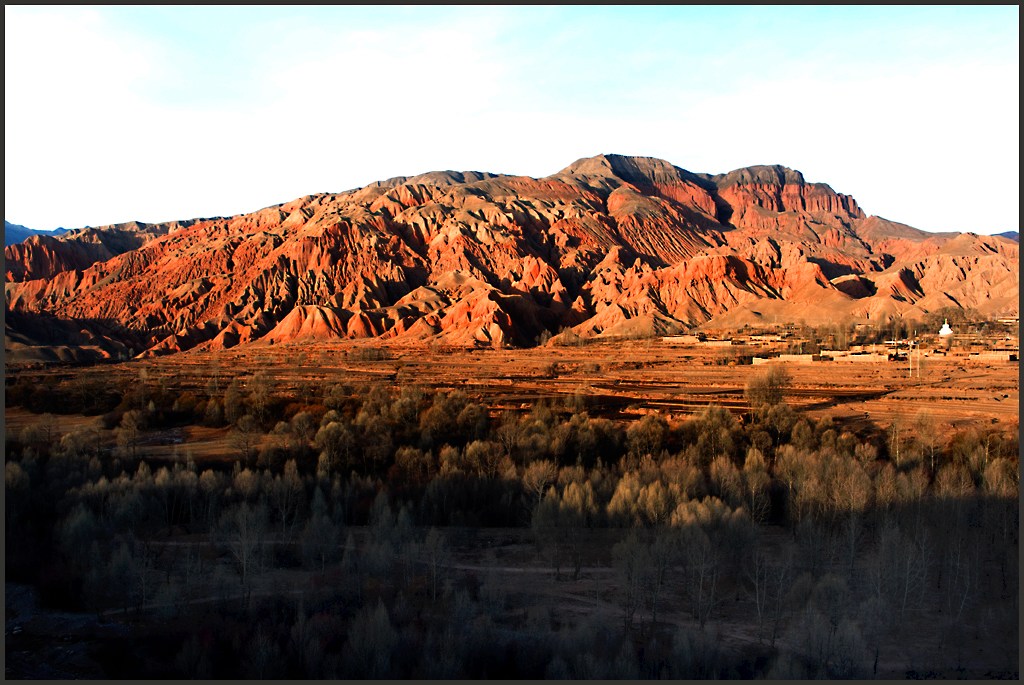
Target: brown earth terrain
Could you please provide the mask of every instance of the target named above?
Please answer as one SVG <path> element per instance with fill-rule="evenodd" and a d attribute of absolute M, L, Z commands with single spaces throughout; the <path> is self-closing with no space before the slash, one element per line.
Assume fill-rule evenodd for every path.
<path fill-rule="evenodd" d="M 750 410 L 743 389 L 758 367 L 736 362 L 738 358 L 769 354 L 769 350 L 743 346 L 678 345 L 658 339 L 596 342 L 580 346 L 545 346 L 522 350 L 467 349 L 402 345 L 370 346 L 364 341 L 245 346 L 225 351 L 199 351 L 167 357 L 76 368 L 54 367 L 19 372 L 37 383 L 73 378 L 117 384 L 144 377 L 173 391 L 203 392 L 214 376 L 225 386 L 233 378 L 248 379 L 258 372 L 267 373 L 277 394 L 291 397 L 309 382 L 346 384 L 358 388 L 379 383 L 393 389 L 414 385 L 430 392 L 460 389 L 496 414 L 505 410 L 526 410 L 542 397 L 559 405 L 580 401 L 591 416 L 631 420 L 655 411 L 680 421 L 714 403 L 740 415 Z M 1019 422 L 1019 364 L 1009 361 L 1010 353 L 995 355 L 954 349 L 948 352 L 924 351 L 911 376 L 906 362 L 833 360 L 796 362 L 779 361 L 793 377 L 786 401 L 796 409 L 817 418 L 831 418 L 854 429 L 887 427 L 895 421 L 910 427 L 922 410 L 931 416 L 943 437 L 973 425 L 1000 424 L 1009 427 Z M 232 459 L 236 451 L 227 440 L 228 429 L 188 426 L 148 438 L 147 450 L 155 456 L 180 454 L 186 444 L 196 459 Z M 100 425 L 100 417 L 53 416 L 61 430 Z M 20 408 L 7 410 L 7 429 L 16 430 L 39 418 Z M 383 351 L 386 359 L 365 359 L 364 350 Z"/>

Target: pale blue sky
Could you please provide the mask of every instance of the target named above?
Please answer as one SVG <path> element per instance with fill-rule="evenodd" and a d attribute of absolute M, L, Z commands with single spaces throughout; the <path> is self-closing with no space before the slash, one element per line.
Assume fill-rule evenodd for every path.
<path fill-rule="evenodd" d="M 546 176 L 585 156 L 603 153 L 656 156 L 695 172 L 720 173 L 755 164 L 784 164 L 857 199 L 866 212 L 928 230 L 990 233 L 1019 228 L 1019 10 L 1018 6 L 680 7 L 170 7 L 5 7 L 5 219 L 38 229 L 237 214 L 313 193 L 345 190 L 389 177 L 449 169 Z"/>

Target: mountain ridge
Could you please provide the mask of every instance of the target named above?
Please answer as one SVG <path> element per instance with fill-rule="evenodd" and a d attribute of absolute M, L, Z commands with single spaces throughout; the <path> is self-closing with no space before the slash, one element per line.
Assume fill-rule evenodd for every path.
<path fill-rule="evenodd" d="M 132 352 L 159 354 L 202 348 L 366 337 L 470 345 L 531 345 L 543 333 L 570 327 L 580 336 L 641 335 L 685 330 L 727 319 L 756 324 L 770 308 L 775 319 L 882 321 L 886 317 L 919 317 L 945 306 L 969 307 L 994 316 L 1019 310 L 1019 243 L 991 236 L 933 234 L 864 213 L 855 200 L 782 165 L 760 165 L 718 175 L 696 174 L 658 158 L 604 154 L 579 160 L 542 178 L 453 170 L 396 177 L 344 192 L 314 194 L 240 215 L 153 224 L 134 222 L 71 232 L 51 242 L 37 239 L 6 248 L 5 306 L 18 322 L 7 330 L 7 342 L 29 340 L 27 319 L 44 314 L 86 333 L 75 340 L 92 340 L 97 356 L 123 354 L 130 337 Z M 90 326 L 99 320 L 107 326 L 90 336 Z"/>
<path fill-rule="evenodd" d="M 51 230 L 32 229 L 19 224 L 15 224 L 5 220 L 4 223 L 4 246 L 19 243 L 30 237 L 39 235 L 46 236 L 57 236 L 63 234 L 71 230 L 61 227 Z"/>

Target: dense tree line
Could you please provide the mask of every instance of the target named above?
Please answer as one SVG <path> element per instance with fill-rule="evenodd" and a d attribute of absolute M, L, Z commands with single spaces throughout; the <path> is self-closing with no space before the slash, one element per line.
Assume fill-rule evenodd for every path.
<path fill-rule="evenodd" d="M 119 391 L 82 390 L 64 409 L 101 416 L 113 439 L 94 431 L 60 431 L 52 414 L 6 439 L 7 580 L 32 583 L 46 606 L 136 616 L 161 615 L 177 640 L 172 667 L 185 676 L 228 677 L 781 677 L 868 677 L 876 673 L 879 652 L 917 615 L 937 615 L 943 646 L 959 645 L 972 625 L 1002 626 L 1016 635 L 1019 465 L 1017 435 L 986 426 L 963 431 L 941 444 L 926 413 L 911 426 L 890 425 L 858 436 L 827 420 L 812 420 L 786 405 L 787 375 L 771 368 L 747 384 L 748 412 L 739 417 L 714 404 L 680 421 L 654 412 L 630 422 L 591 417 L 579 397 L 563 405 L 537 401 L 527 412 L 494 412 L 462 391 L 427 393 L 415 387 L 322 385 L 285 397 L 266 373 L 181 393 L 145 376 Z M 534 607 L 522 616 L 498 582 L 452 569 L 454 539 L 482 526 L 528 529 L 553 579 L 578 583 L 589 564 L 613 569 L 621 622 L 560 624 Z M 230 464 L 197 464 L 185 443 L 173 461 L 148 456 L 145 438 L 157 429 L 194 424 L 226 428 L 236 457 Z M 713 633 L 728 605 L 742 601 L 759 642 L 749 655 L 723 651 Z M 43 411 L 67 386 L 52 390 L 9 384 L 6 401 Z M 311 586 L 270 590 L 277 569 L 305 569 Z M 154 675 L 168 665 L 158 650 L 149 650 L 151 663 L 136 663 L 137 675 Z M 670 608 L 693 620 L 683 628 L 660 620 Z M 594 539 L 614 539 L 596 558 Z"/>

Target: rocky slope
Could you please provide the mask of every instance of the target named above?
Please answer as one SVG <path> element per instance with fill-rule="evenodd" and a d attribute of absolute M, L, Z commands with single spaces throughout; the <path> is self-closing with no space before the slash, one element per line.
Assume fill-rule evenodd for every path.
<path fill-rule="evenodd" d="M 33 233 L 18 243 L 5 245 L 6 282 L 49 278 L 62 271 L 86 269 L 93 264 L 139 248 L 155 238 L 194 222 L 187 221 L 161 224 L 146 224 L 134 222 L 93 228 L 89 227 L 73 230 L 60 229 L 59 233 Z"/>
<path fill-rule="evenodd" d="M 695 174 L 658 159 L 602 155 L 579 160 L 553 175 L 539 179 L 474 172 L 440 172 L 390 179 L 348 192 L 310 196 L 248 214 L 154 225 L 137 223 L 74 231 L 56 238 L 39 237 L 5 248 L 7 340 L 29 345 L 40 316 L 74 332 L 68 344 L 91 345 L 103 354 L 176 352 L 193 348 L 345 338 L 377 338 L 473 345 L 531 345 L 543 332 L 572 327 L 579 336 L 665 333 L 717 322 L 876 320 L 891 316 L 919 317 L 940 307 L 957 306 L 992 315 L 1018 314 L 1019 246 L 1009 239 L 968 234 L 932 234 L 865 214 L 853 199 L 781 166 L 751 167 L 720 175 Z"/>

